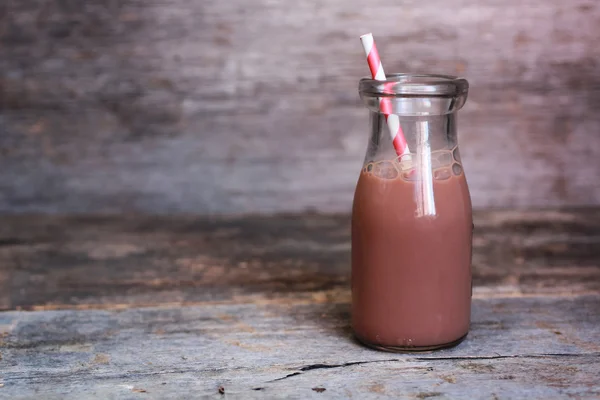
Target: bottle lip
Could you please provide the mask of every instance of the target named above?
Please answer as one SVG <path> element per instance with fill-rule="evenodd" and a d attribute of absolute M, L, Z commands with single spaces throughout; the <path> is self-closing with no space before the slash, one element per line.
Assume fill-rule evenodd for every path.
<path fill-rule="evenodd" d="M 359 90 L 361 96 L 376 97 L 401 97 L 405 96 L 416 97 L 458 97 L 465 96 L 468 91 L 469 85 L 467 80 L 457 76 L 434 74 L 422 74 L 396 73 L 394 74 L 388 74 L 385 81 L 376 80 L 369 78 L 362 78 L 359 83 Z"/>

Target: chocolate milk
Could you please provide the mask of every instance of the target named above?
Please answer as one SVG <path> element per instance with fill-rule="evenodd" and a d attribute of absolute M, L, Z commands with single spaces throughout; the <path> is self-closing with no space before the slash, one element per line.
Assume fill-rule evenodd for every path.
<path fill-rule="evenodd" d="M 466 336 L 470 324 L 472 222 L 471 203 L 467 183 L 461 166 L 458 162 L 433 172 L 433 188 L 436 211 L 436 216 L 416 217 L 415 184 L 410 175 L 400 173 L 401 169 L 392 167 L 395 160 L 366 165 L 361 173 L 355 193 L 352 220 L 352 324 L 356 336 L 367 345 L 386 350 L 427 350 L 455 345 Z"/>

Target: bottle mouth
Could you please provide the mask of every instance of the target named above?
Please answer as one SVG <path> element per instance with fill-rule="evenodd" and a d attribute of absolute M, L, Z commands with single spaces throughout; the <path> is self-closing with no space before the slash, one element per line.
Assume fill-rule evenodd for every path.
<path fill-rule="evenodd" d="M 402 74 L 389 74 L 386 80 L 382 81 L 368 78 L 361 79 L 359 85 L 359 90 L 362 96 L 383 97 L 408 96 L 431 97 L 456 97 L 467 96 L 469 85 L 467 79 L 449 75 L 423 74 Z"/>
<path fill-rule="evenodd" d="M 385 81 L 364 78 L 359 81 L 359 90 L 360 96 L 364 103 L 371 111 L 388 114 L 392 113 L 401 116 L 420 116 L 443 115 L 456 112 L 464 106 L 468 93 L 469 85 L 466 79 L 448 75 L 420 74 L 390 74 Z M 386 105 L 384 109 L 381 104 Z"/>

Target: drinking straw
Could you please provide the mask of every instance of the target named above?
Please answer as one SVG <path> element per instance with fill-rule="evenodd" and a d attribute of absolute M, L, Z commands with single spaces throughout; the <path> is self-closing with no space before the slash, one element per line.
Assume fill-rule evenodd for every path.
<path fill-rule="evenodd" d="M 431 151 L 429 139 L 429 125 L 427 121 L 418 121 L 416 126 L 417 142 L 417 150 L 416 171 L 418 175 L 415 184 L 415 199 L 417 208 L 416 213 L 417 217 L 430 216 L 436 216 L 436 211 L 433 184 L 433 177 L 431 167 Z M 381 111 L 384 115 L 388 126 L 394 148 L 398 156 L 406 156 L 410 158 L 410 152 L 404 134 L 400 125 L 398 115 L 392 113 L 393 109 L 391 100 L 387 97 L 381 97 L 379 101 Z M 361 42 L 366 55 L 372 78 L 376 80 L 385 81 L 386 77 L 383 68 L 372 34 L 368 33 L 360 37 Z M 415 173 L 414 169 L 411 173 Z"/>
<path fill-rule="evenodd" d="M 415 188 L 416 216 L 419 217 L 427 216 L 431 217 L 436 215 L 436 210 L 433 183 L 432 159 L 431 154 L 431 147 L 429 137 L 429 121 L 417 121 L 416 126 L 417 146 L 416 163 L 417 178 L 415 182 Z"/>
<path fill-rule="evenodd" d="M 384 115 L 387 123 L 394 148 L 398 156 L 411 154 L 400 124 L 398 115 L 392 113 L 392 102 L 388 97 L 383 97 L 379 99 L 380 109 Z M 373 37 L 372 32 L 364 35 L 360 36 L 362 46 L 367 57 L 367 61 L 371 72 L 372 78 L 376 80 L 385 81 L 386 77 L 384 71 Z"/>

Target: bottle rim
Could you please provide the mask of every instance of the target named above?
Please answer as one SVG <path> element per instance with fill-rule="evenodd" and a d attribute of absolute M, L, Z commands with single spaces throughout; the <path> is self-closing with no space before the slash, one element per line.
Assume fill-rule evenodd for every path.
<path fill-rule="evenodd" d="M 395 73 L 387 75 L 387 79 L 382 81 L 369 78 L 362 78 L 359 83 L 359 90 L 361 96 L 374 97 L 461 97 L 467 95 L 469 87 L 468 81 L 463 78 L 451 75 Z"/>

